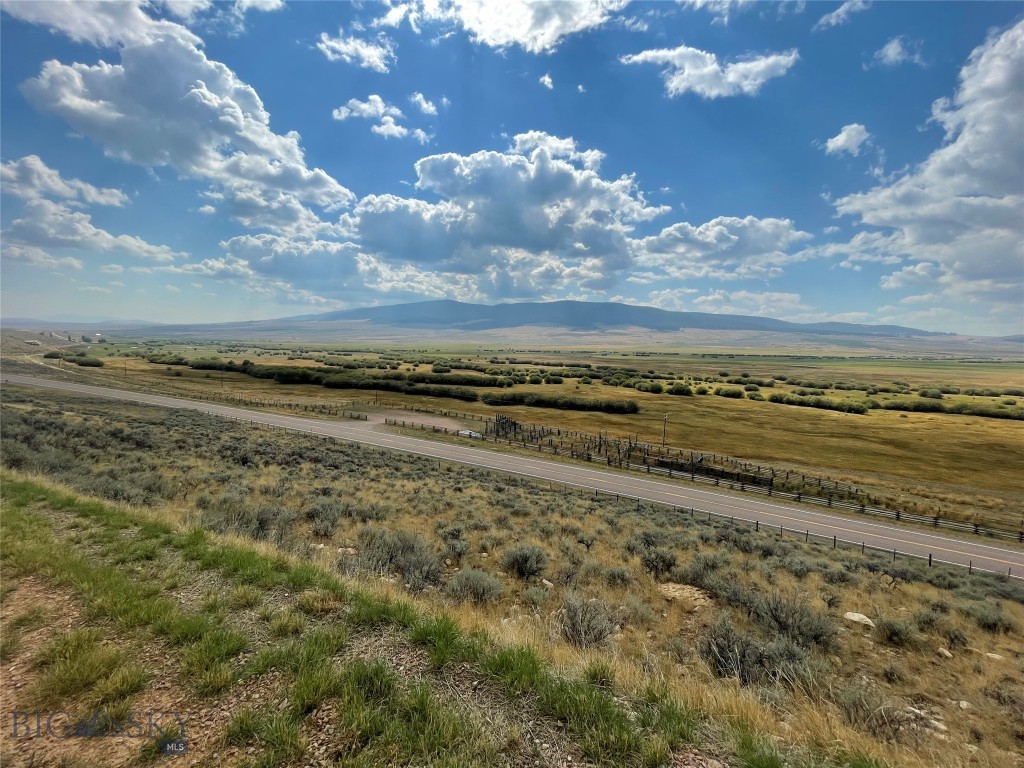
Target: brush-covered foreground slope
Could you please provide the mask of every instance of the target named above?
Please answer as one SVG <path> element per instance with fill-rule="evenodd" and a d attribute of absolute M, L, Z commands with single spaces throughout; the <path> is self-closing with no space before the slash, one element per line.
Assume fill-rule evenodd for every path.
<path fill-rule="evenodd" d="M 707 765 L 748 766 L 1013 765 L 1024 745 L 1021 628 L 1024 598 L 1020 581 L 844 553 L 727 525 L 674 518 L 668 510 L 573 494 L 479 470 L 212 419 L 208 416 L 6 388 L 3 405 L 3 623 L 4 706 L 96 713 L 114 723 L 137 710 L 189 710 L 190 764 L 348 765 Z M 151 739 L 17 740 L 3 734 L 3 764 L 26 765 L 68 757 L 104 765 L 132 765 L 154 755 Z M 874 628 L 843 618 L 846 612 L 865 613 Z"/>

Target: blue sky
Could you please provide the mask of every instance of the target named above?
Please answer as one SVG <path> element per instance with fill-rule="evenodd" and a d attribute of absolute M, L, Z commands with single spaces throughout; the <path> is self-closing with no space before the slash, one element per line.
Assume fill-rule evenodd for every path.
<path fill-rule="evenodd" d="M 1024 17 L 1019 3 L 826 3 L 690 0 L 682 2 L 397 0 L 387 3 L 173 0 L 110 2 L 0 2 L 3 316 L 105 317 L 194 322 L 252 319 L 434 298 L 487 302 L 569 298 L 622 301 L 674 309 L 763 315 L 798 321 L 840 320 L 992 335 L 1024 333 Z"/>

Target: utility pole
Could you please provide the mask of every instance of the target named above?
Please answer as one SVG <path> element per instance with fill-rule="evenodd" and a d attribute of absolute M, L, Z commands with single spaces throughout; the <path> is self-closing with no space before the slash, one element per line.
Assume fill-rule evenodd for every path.
<path fill-rule="evenodd" d="M 664 450 L 666 443 L 667 423 L 668 415 L 667 412 L 664 416 L 663 425 L 663 432 L 662 447 Z"/>

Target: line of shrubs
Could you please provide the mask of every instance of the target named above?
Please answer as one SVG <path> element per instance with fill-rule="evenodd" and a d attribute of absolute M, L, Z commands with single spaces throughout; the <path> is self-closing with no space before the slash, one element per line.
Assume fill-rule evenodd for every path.
<path fill-rule="evenodd" d="M 945 403 L 931 399 L 892 401 L 881 404 L 881 409 L 900 411 L 955 414 L 1004 419 L 1024 420 L 1024 408 L 1002 408 L 994 407 L 988 404 L 963 402 Z"/>
<path fill-rule="evenodd" d="M 322 383 L 323 387 L 335 389 L 372 389 L 403 394 L 412 394 L 443 398 L 451 398 L 469 402 L 476 402 L 479 398 L 478 394 L 471 388 L 466 387 L 435 385 L 428 384 L 418 385 L 409 382 L 386 379 L 370 379 L 335 376 L 326 378 Z"/>
<path fill-rule="evenodd" d="M 598 411 L 607 413 L 634 414 L 640 412 L 640 406 L 633 400 L 588 400 L 562 395 L 547 395 L 528 392 L 515 392 L 493 393 L 488 392 L 482 396 L 482 400 L 485 404 L 497 406 L 510 405 L 522 405 L 534 407 L 545 407 L 568 410 Z"/>
<path fill-rule="evenodd" d="M 254 364 L 247 359 L 240 364 L 216 359 L 197 359 L 189 366 L 197 370 L 218 370 L 241 373 L 257 378 L 273 379 L 280 384 L 303 384 L 318 385 L 334 389 L 373 389 L 390 392 L 456 399 L 475 403 L 479 398 L 473 388 L 432 384 L 420 384 L 407 380 L 404 374 L 392 372 L 375 373 L 373 378 L 356 375 L 339 374 L 335 368 L 287 366 L 267 366 Z M 452 381 L 447 377 L 421 374 L 437 380 Z M 479 378 L 466 376 L 459 379 Z"/>
<path fill-rule="evenodd" d="M 817 396 L 804 397 L 796 395 L 773 392 L 766 398 L 769 402 L 849 413 L 864 414 L 868 412 L 868 407 L 861 403 L 846 401 L 834 400 L 830 398 Z"/>
<path fill-rule="evenodd" d="M 963 394 L 975 396 L 993 397 L 1004 396 L 1013 396 L 1024 397 L 1024 389 L 1018 388 L 1004 388 L 1002 389 L 966 389 L 962 390 Z"/>
<path fill-rule="evenodd" d="M 104 367 L 103 361 L 97 358 L 87 357 L 85 352 L 74 353 L 70 353 L 55 351 L 51 351 L 44 354 L 43 357 L 49 359 L 59 359 L 70 362 L 82 367 Z"/>
<path fill-rule="evenodd" d="M 186 358 L 180 354 L 166 353 L 155 353 L 146 357 L 147 361 L 154 364 L 182 366 L 188 366 L 191 362 Z"/>

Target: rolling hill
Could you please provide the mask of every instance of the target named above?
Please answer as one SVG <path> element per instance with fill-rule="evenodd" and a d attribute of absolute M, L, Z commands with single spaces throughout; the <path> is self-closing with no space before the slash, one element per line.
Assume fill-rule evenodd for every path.
<path fill-rule="evenodd" d="M 473 304 L 449 300 L 437 300 L 333 312 L 282 319 L 280 323 L 303 322 L 359 321 L 372 324 L 409 328 L 449 329 L 471 331 L 546 325 L 576 330 L 594 330 L 629 327 L 671 332 L 689 329 L 757 331 L 878 336 L 941 336 L 947 334 L 894 325 L 870 325 L 832 322 L 818 323 L 798 323 L 764 317 L 694 312 L 683 312 L 610 302 L 563 301 L 512 303 L 492 305 Z"/>

